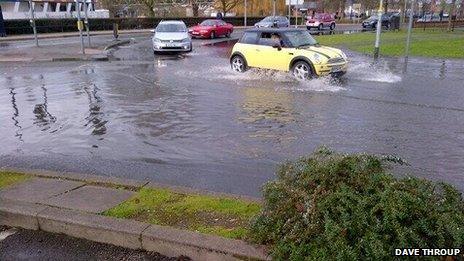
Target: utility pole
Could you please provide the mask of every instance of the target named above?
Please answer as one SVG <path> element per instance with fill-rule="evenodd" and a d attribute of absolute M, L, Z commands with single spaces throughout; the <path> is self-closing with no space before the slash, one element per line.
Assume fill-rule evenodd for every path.
<path fill-rule="evenodd" d="M 246 28 L 247 24 L 247 0 L 244 0 L 244 25 Z"/>
<path fill-rule="evenodd" d="M 406 49 L 405 56 L 405 61 L 406 63 L 409 57 L 410 43 L 412 30 L 414 17 L 414 10 L 415 0 L 412 0 L 411 6 L 411 10 L 409 18 L 408 30 L 407 35 Z"/>
<path fill-rule="evenodd" d="M 276 15 L 276 0 L 273 0 L 273 17 L 277 16 Z"/>
<path fill-rule="evenodd" d="M 34 6 L 32 0 L 29 0 L 30 12 L 30 23 L 33 29 L 33 31 L 35 42 L 36 47 L 38 47 L 39 46 L 37 32 L 35 20 L 34 11 Z"/>
<path fill-rule="evenodd" d="M 80 10 L 81 6 L 80 4 L 80 0 L 76 0 L 76 8 L 77 12 L 78 24 L 77 22 L 80 38 L 81 46 L 81 50 L 82 54 L 85 54 L 85 48 L 84 43 L 83 32 L 82 32 L 84 28 L 83 27 L 83 23 L 81 19 L 81 15 Z"/>
<path fill-rule="evenodd" d="M 84 7 L 85 21 L 84 21 L 86 29 L 87 36 L 88 40 L 88 46 L 91 47 L 91 42 L 90 35 L 89 30 L 90 32 L 89 26 L 90 28 L 88 17 L 88 7 L 90 7 L 90 5 L 87 5 L 86 0 L 84 0 L 84 4 L 83 2 Z"/>
<path fill-rule="evenodd" d="M 380 39 L 381 32 L 382 28 L 382 24 L 383 4 L 383 0 L 380 0 L 380 4 L 378 12 L 378 16 L 377 27 L 376 37 L 374 53 L 374 58 L 376 61 L 379 57 Z"/>
<path fill-rule="evenodd" d="M 448 28 L 448 32 L 452 31 L 453 29 L 454 31 L 453 25 L 452 27 L 453 22 L 453 18 L 455 14 L 456 0 L 452 0 L 449 16 Z M 457 13 L 456 16 L 457 18 Z"/>

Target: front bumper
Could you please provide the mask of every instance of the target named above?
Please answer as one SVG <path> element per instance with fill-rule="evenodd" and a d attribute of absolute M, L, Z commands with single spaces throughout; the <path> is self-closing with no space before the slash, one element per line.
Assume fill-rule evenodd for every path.
<path fill-rule="evenodd" d="M 192 44 L 191 42 L 187 42 L 177 43 L 176 42 L 172 43 L 160 43 L 156 42 L 154 43 L 153 44 L 153 50 L 156 52 L 188 52 L 192 51 Z"/>
<path fill-rule="evenodd" d="M 341 63 L 327 64 L 315 65 L 316 74 L 319 76 L 325 76 L 329 75 L 338 76 L 344 75 L 347 71 L 348 67 L 347 62 L 346 62 Z"/>
<path fill-rule="evenodd" d="M 209 38 L 210 36 L 210 32 L 193 31 L 192 31 L 188 33 L 191 35 L 190 36 L 194 38 Z"/>

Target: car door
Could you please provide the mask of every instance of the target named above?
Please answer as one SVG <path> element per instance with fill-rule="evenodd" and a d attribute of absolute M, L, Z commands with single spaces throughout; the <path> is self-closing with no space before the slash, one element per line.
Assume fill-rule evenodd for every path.
<path fill-rule="evenodd" d="M 261 58 L 261 52 L 257 50 L 259 49 L 258 40 L 260 33 L 255 31 L 256 32 L 245 32 L 243 36 L 240 41 L 240 46 L 241 46 L 239 51 L 243 54 L 249 67 L 257 67 Z"/>
<path fill-rule="evenodd" d="M 287 49 L 283 45 L 281 49 L 273 47 L 277 42 L 273 37 L 278 36 L 281 40 L 281 45 L 283 42 L 281 33 L 275 32 L 262 32 L 258 40 L 258 46 L 256 49 L 258 59 L 256 68 L 257 67 L 265 69 L 269 69 L 287 71 L 289 62 L 288 60 L 290 56 Z"/>
<path fill-rule="evenodd" d="M 222 36 L 227 34 L 226 28 L 225 26 L 225 22 L 219 20 L 218 22 L 217 20 L 217 26 L 218 36 Z"/>

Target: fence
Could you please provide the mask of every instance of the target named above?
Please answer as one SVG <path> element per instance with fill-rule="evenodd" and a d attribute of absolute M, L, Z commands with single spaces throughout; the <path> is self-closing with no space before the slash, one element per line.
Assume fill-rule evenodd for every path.
<path fill-rule="evenodd" d="M 443 28 L 443 29 L 448 27 L 448 21 L 439 21 L 421 22 L 415 21 L 414 24 L 414 28 L 425 28 L 423 29 L 430 28 Z M 458 19 L 460 20 L 456 20 L 452 21 L 452 24 L 453 28 L 458 27 L 464 27 L 464 19 Z"/>

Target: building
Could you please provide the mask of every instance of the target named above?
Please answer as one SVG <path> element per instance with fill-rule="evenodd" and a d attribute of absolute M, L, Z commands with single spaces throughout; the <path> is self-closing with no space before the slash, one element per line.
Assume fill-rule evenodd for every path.
<path fill-rule="evenodd" d="M 35 18 L 39 19 L 44 18 L 62 19 L 65 18 L 76 18 L 77 16 L 76 2 L 72 0 L 33 0 L 33 4 Z M 30 8 L 28 0 L 4 0 L 0 3 L 4 20 L 23 19 L 30 19 Z M 87 9 L 89 18 L 109 18 L 109 10 L 96 10 L 95 7 L 97 3 L 95 0 L 85 0 L 87 5 L 81 5 L 82 14 L 87 7 Z"/>

